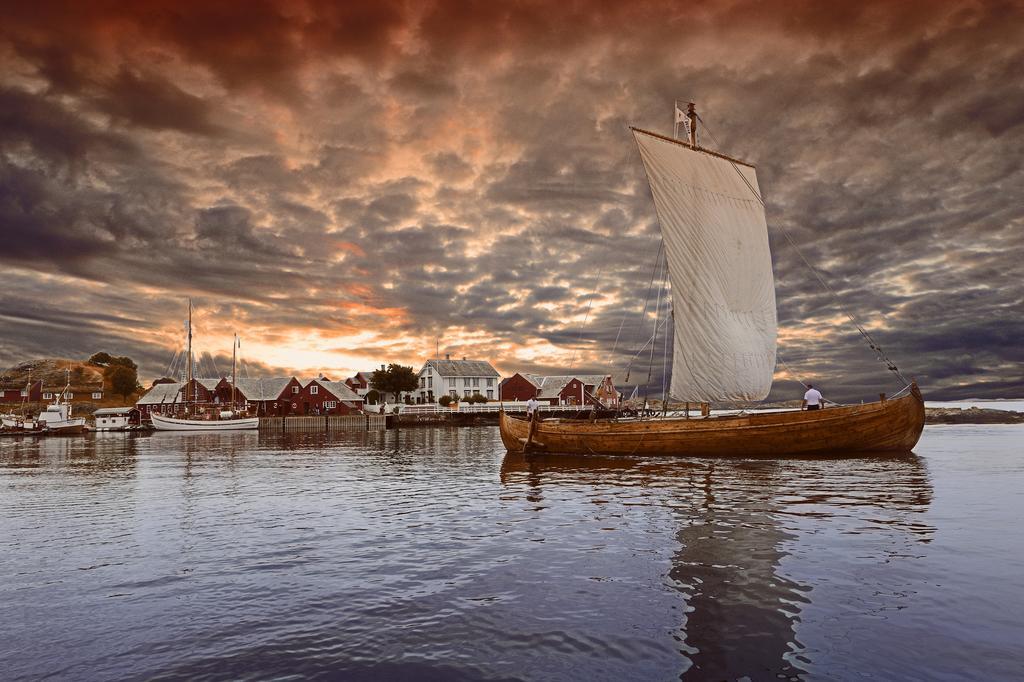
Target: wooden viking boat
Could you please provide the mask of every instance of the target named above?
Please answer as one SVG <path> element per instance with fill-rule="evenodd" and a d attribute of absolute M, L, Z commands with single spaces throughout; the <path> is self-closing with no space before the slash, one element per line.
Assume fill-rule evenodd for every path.
<path fill-rule="evenodd" d="M 777 358 L 777 322 L 774 281 L 764 205 L 753 165 L 697 145 L 697 115 L 693 103 L 685 113 L 676 107 L 676 123 L 687 127 L 685 141 L 633 128 L 661 227 L 672 297 L 672 373 L 666 394 L 677 401 L 700 404 L 762 401 L 770 391 Z M 845 310 L 869 345 L 906 386 L 896 396 L 873 403 L 804 411 L 746 412 L 730 415 L 693 418 L 560 420 L 520 419 L 501 412 L 499 421 L 502 441 L 510 451 L 614 455 L 760 456 L 909 452 L 917 443 L 924 426 L 924 400 L 915 382 L 908 382 L 853 315 Z"/>
<path fill-rule="evenodd" d="M 620 455 L 759 456 L 910 452 L 918 441 L 924 425 L 924 402 L 915 384 L 908 393 L 900 397 L 872 403 L 811 411 L 761 412 L 706 417 L 639 420 L 597 420 L 593 422 L 562 419 L 537 420 L 530 434 L 531 421 L 500 413 L 500 435 L 507 450 L 514 452 Z"/>

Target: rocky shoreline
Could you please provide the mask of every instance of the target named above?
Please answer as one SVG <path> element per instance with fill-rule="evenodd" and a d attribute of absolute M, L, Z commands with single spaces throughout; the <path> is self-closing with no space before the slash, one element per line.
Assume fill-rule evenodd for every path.
<path fill-rule="evenodd" d="M 1009 424 L 1024 423 L 1024 413 L 1013 411 L 972 407 L 966 409 L 958 408 L 925 408 L 925 424 Z"/>

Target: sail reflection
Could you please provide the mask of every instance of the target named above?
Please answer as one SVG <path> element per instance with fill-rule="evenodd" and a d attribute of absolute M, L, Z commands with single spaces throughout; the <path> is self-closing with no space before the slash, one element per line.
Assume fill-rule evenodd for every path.
<path fill-rule="evenodd" d="M 678 548 L 667 571 L 666 582 L 686 600 L 686 616 L 679 634 L 681 652 L 687 659 L 681 679 L 804 679 L 813 663 L 798 636 L 802 610 L 813 601 L 811 582 L 815 559 L 801 541 L 824 526 L 834 530 L 851 545 L 861 533 L 885 534 L 883 545 L 891 553 L 914 553 L 914 546 L 930 542 L 934 529 L 923 520 L 933 491 L 924 464 L 917 456 L 738 460 L 724 459 L 692 459 L 682 460 L 593 456 L 571 457 L 550 455 L 527 458 L 510 452 L 502 463 L 501 478 L 504 484 L 526 484 L 532 499 L 542 499 L 545 486 L 568 482 L 625 485 L 647 489 L 652 503 L 668 507 L 677 524 Z"/>

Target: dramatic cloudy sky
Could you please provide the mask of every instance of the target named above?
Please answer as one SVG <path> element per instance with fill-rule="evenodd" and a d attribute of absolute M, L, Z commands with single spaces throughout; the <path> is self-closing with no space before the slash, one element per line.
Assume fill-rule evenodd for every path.
<path fill-rule="evenodd" d="M 794 372 L 845 398 L 897 388 L 777 230 L 784 228 L 907 375 L 915 375 L 932 397 L 1018 396 L 1024 393 L 1024 9 L 1020 2 L 634 2 L 626 3 L 540 2 L 49 2 L 38 0 L 5 6 L 0 38 L 0 366 L 39 356 L 85 356 L 100 349 L 134 356 L 146 377 L 160 375 L 179 344 L 186 295 L 195 299 L 200 349 L 228 354 L 235 329 L 254 370 L 345 375 L 392 360 L 417 366 L 436 352 L 491 359 L 502 373 L 578 368 L 620 371 L 654 326 L 640 318 L 661 236 L 629 124 L 670 133 L 673 99 L 695 100 L 713 136 L 702 141 L 756 164 L 768 206 L 780 319 L 780 353 Z M 774 397 L 796 393 L 780 365 Z M 641 362 L 629 382 L 648 375 Z"/>

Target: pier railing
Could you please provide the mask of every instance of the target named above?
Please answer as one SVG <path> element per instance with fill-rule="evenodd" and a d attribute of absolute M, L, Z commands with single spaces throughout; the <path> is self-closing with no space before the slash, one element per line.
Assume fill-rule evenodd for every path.
<path fill-rule="evenodd" d="M 509 401 L 505 402 L 495 402 L 471 404 L 460 404 L 456 407 L 447 407 L 432 403 L 408 405 L 404 404 L 387 407 L 389 412 L 396 408 L 401 415 L 442 414 L 475 413 L 496 413 L 503 409 L 507 412 L 526 412 L 527 407 L 525 402 L 519 401 Z M 542 403 L 537 408 L 542 411 L 567 409 L 567 406 L 554 406 Z"/>
<path fill-rule="evenodd" d="M 306 416 L 268 417 L 260 418 L 259 429 L 263 431 L 309 432 L 330 432 L 349 431 L 382 430 L 387 427 L 387 419 L 386 415 L 361 414 L 337 416 Z"/>

